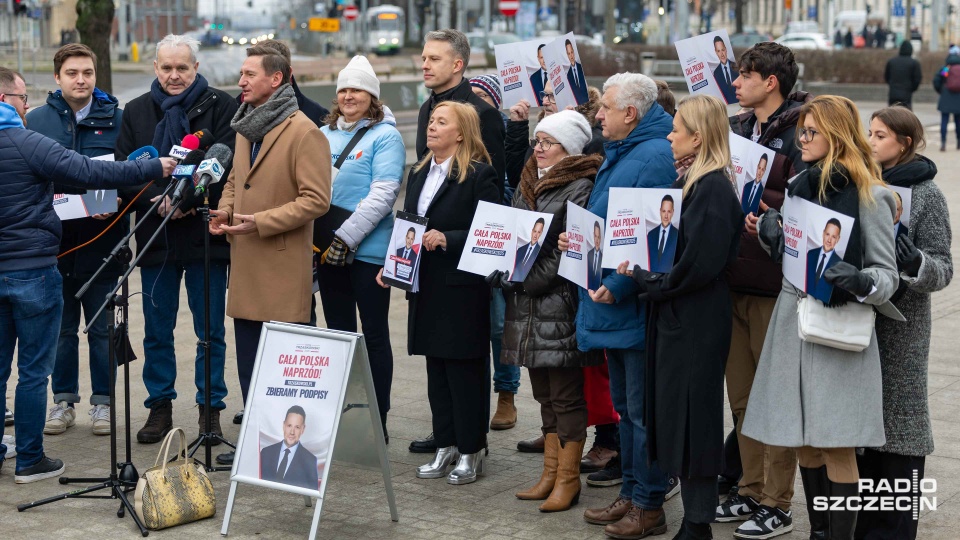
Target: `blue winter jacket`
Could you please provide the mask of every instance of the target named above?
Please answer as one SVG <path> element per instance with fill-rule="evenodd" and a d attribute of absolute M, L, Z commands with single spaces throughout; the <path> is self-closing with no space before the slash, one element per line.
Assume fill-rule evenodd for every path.
<path fill-rule="evenodd" d="M 586 209 L 605 220 L 608 208 L 609 188 L 614 187 L 639 188 L 667 188 L 674 182 L 677 176 L 670 144 L 666 139 L 672 128 L 672 118 L 656 102 L 624 140 L 605 142 L 606 158 L 599 171 Z M 585 290 L 580 288 L 580 300 L 576 323 L 576 335 L 579 348 L 584 351 L 599 349 L 626 349 L 643 350 L 645 342 L 645 305 L 637 300 L 638 289 L 632 279 L 607 269 L 601 282 L 614 295 L 616 302 L 610 305 L 593 302 Z"/>
<path fill-rule="evenodd" d="M 65 148 L 53 140 L 30 130 L 26 130 L 16 110 L 6 103 L 0 103 L 0 161 L 3 165 L 3 172 L 0 176 L 0 272 L 27 270 L 55 265 L 61 237 L 60 221 L 53 209 L 54 181 L 80 188 L 107 188 L 138 185 L 163 175 L 160 159 L 116 163 L 92 160 Z"/>

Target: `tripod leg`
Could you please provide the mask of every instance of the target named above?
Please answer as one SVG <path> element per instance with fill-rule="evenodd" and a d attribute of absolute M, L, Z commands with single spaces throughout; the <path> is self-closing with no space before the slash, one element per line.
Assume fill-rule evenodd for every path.
<path fill-rule="evenodd" d="M 122 504 L 118 513 L 118 517 L 123 517 L 123 509 L 126 508 L 140 530 L 142 536 L 146 537 L 149 533 L 136 513 L 134 508 L 127 498 L 124 491 L 119 486 L 115 486 L 114 491 L 116 495 L 120 500 Z"/>
<path fill-rule="evenodd" d="M 18 505 L 17 509 L 20 513 L 31 508 L 70 498 L 79 498 L 85 494 L 104 489 L 111 488 L 110 482 L 100 484 L 76 491 L 65 493 L 30 503 Z"/>

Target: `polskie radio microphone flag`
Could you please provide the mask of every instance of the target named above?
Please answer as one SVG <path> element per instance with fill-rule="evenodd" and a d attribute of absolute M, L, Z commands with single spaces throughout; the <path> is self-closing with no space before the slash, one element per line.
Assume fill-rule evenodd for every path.
<path fill-rule="evenodd" d="M 208 186 L 219 183 L 225 173 L 226 167 L 232 160 L 233 155 L 229 147 L 220 143 L 215 143 L 206 154 L 207 158 L 200 165 L 197 171 L 197 180 L 195 184 L 195 196 L 198 197 L 206 191 Z"/>
<path fill-rule="evenodd" d="M 198 166 L 203 160 L 205 156 L 204 152 L 200 150 L 191 150 L 185 157 L 180 164 L 175 167 L 171 178 L 178 182 L 172 197 L 172 203 L 176 206 L 183 198 L 183 192 L 187 185 L 193 185 L 193 178 Z"/>
<path fill-rule="evenodd" d="M 195 134 L 187 134 L 182 140 L 180 145 L 175 145 L 171 148 L 169 157 L 172 157 L 181 161 L 184 161 L 187 155 L 192 151 L 198 150 L 200 147 L 200 140 Z"/>
<path fill-rule="evenodd" d="M 128 161 L 139 161 L 153 159 L 159 157 L 159 153 L 155 147 L 149 145 L 137 149 L 130 153 L 127 158 Z"/>

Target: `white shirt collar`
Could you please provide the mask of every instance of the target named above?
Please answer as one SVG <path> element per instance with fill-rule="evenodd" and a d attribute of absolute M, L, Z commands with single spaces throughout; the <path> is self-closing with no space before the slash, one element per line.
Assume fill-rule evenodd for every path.
<path fill-rule="evenodd" d="M 441 171 L 443 177 L 448 176 L 449 172 L 452 162 L 452 156 L 440 163 L 437 163 L 435 156 L 431 162 L 431 167 L 430 172 L 434 172 L 435 168 L 439 167 Z"/>
<path fill-rule="evenodd" d="M 92 106 L 92 98 L 85 106 L 75 113 L 75 118 L 78 125 L 82 120 L 88 116 L 91 110 Z"/>

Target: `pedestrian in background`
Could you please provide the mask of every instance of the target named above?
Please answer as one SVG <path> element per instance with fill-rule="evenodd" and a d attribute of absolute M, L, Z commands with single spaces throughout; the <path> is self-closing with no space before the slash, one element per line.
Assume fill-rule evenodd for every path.
<path fill-rule="evenodd" d="M 960 149 L 960 46 L 952 45 L 949 50 L 944 66 L 936 75 L 933 82 L 934 89 L 939 95 L 937 109 L 941 114 L 941 125 L 940 129 L 941 141 L 940 152 L 946 151 L 947 128 L 951 114 L 953 115 L 955 124 L 955 134 L 957 138 L 957 148 Z"/>
<path fill-rule="evenodd" d="M 922 79 L 921 65 L 918 60 L 912 57 L 913 47 L 909 40 L 904 40 L 901 44 L 898 55 L 888 60 L 885 69 L 884 76 L 885 82 L 889 85 L 888 100 L 888 105 L 900 104 L 909 109 L 912 108 L 912 95 L 918 89 Z"/>

